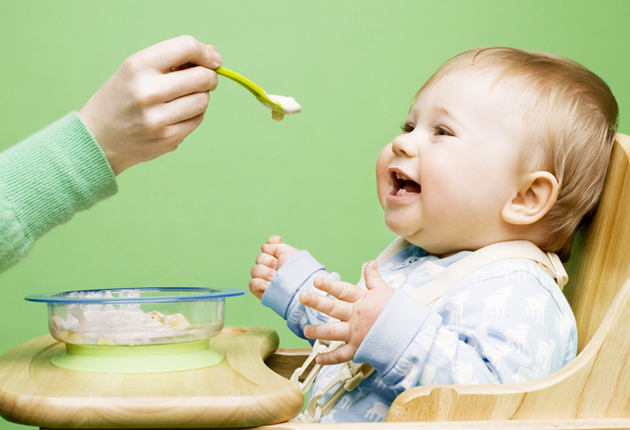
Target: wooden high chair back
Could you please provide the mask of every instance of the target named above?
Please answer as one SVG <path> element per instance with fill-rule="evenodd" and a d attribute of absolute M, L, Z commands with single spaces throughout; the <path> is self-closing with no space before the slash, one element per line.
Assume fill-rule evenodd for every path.
<path fill-rule="evenodd" d="M 391 406 L 385 421 L 446 421 L 525 420 L 630 419 L 630 280 L 630 160 L 630 136 L 617 134 L 602 199 L 594 215 L 576 238 L 571 264 L 568 265 L 570 280 L 564 291 L 576 316 L 579 341 L 577 358 L 563 369 L 545 378 L 527 383 L 478 386 L 420 386 L 402 393 Z"/>
<path fill-rule="evenodd" d="M 630 136 L 618 134 L 615 143 L 602 199 L 594 217 L 577 235 L 573 249 L 573 257 L 566 266 L 571 280 L 564 291 L 575 315 L 578 328 L 578 355 L 591 340 L 600 326 L 613 301 L 630 275 L 630 176 L 628 162 L 630 147 Z"/>

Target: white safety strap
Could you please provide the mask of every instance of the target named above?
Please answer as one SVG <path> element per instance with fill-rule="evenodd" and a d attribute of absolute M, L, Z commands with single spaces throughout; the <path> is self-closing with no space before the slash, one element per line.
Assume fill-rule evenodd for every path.
<path fill-rule="evenodd" d="M 322 388 L 312 395 L 307 404 L 306 409 L 293 419 L 294 421 L 307 422 L 318 422 L 320 418 L 328 413 L 342 396 L 347 392 L 351 391 L 359 385 L 363 380 L 368 378 L 375 371 L 369 364 L 359 364 L 350 361 L 342 364 L 339 373 L 328 382 L 326 386 Z M 322 366 L 315 362 L 311 370 L 302 383 L 299 382 L 299 378 L 304 372 L 312 361 L 316 359 L 317 355 L 331 351 L 342 345 L 344 342 L 330 342 L 317 340 L 313 347 L 313 351 L 305 361 L 303 365 L 294 372 L 291 378 L 291 382 L 296 382 L 300 387 L 303 394 L 306 395 L 312 386 L 314 381 Z M 331 394 L 323 403 L 319 400 L 330 392 Z M 337 389 L 333 389 L 338 385 Z"/>
<path fill-rule="evenodd" d="M 457 261 L 446 268 L 433 280 L 417 289 L 406 291 L 410 296 L 423 305 L 428 305 L 434 302 L 453 286 L 481 267 L 506 259 L 528 259 L 541 265 L 543 269 L 553 277 L 562 291 L 568 280 L 568 275 L 556 253 L 545 253 L 530 241 L 518 240 L 520 241 L 499 242 L 480 249 Z"/>
<path fill-rule="evenodd" d="M 537 263 L 554 278 L 562 290 L 568 281 L 568 275 L 556 253 L 545 253 L 530 241 L 510 241 L 496 243 L 480 249 L 448 266 L 433 280 L 417 289 L 406 291 L 415 300 L 426 306 L 434 302 L 451 288 L 467 276 L 483 266 L 507 259 L 527 259 Z M 375 371 L 369 364 L 360 364 L 350 361 L 342 364 L 340 372 L 325 386 L 312 395 L 307 404 L 307 408 L 292 420 L 304 422 L 318 422 L 320 418 L 328 413 L 345 392 L 351 391 Z M 304 395 L 310 390 L 322 366 L 316 362 L 302 384 L 298 381 L 310 364 L 319 355 L 334 350 L 344 342 L 331 342 L 316 340 L 313 350 L 303 365 L 294 372 L 290 380 L 298 383 Z M 401 250 L 411 244 L 400 236 L 375 259 L 379 266 Z M 320 400 L 332 390 L 330 397 L 321 404 Z M 362 274 L 359 287 L 365 284 Z"/>

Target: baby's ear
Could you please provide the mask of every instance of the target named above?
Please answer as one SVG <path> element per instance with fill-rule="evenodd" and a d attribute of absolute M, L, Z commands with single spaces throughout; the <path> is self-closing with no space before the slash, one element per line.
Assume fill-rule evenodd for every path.
<path fill-rule="evenodd" d="M 537 171 L 528 175 L 522 186 L 517 192 L 504 206 L 501 214 L 504 221 L 510 224 L 519 225 L 526 225 L 533 224 L 546 215 L 556 202 L 559 191 L 559 185 L 555 176 L 548 172 L 544 171 Z"/>

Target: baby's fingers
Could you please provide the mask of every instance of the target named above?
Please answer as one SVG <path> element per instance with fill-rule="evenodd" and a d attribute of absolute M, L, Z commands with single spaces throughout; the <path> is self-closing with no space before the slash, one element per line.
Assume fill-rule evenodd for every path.
<path fill-rule="evenodd" d="M 256 264 L 251 271 L 251 278 L 260 278 L 267 281 L 271 281 L 274 276 L 275 276 L 276 272 L 275 270 L 263 264 Z"/>
<path fill-rule="evenodd" d="M 301 294 L 299 299 L 302 304 L 339 320 L 346 321 L 351 317 L 353 308 L 352 304 L 330 297 L 317 294 L 310 292 L 306 292 Z"/>
<path fill-rule="evenodd" d="M 353 303 L 360 299 L 365 295 L 365 291 L 352 284 L 323 277 L 315 278 L 314 284 L 315 288 L 328 293 L 341 300 L 348 302 Z"/>
<path fill-rule="evenodd" d="M 380 274 L 378 270 L 378 265 L 376 261 L 371 261 L 365 266 L 364 273 L 364 277 L 366 284 L 367 289 L 370 290 L 375 288 L 388 287 L 387 283 L 383 279 Z"/>
<path fill-rule="evenodd" d="M 265 253 L 260 253 L 256 258 L 255 262 L 258 264 L 261 264 L 266 266 L 272 269 L 276 269 L 277 267 L 278 262 L 276 258 L 269 254 Z"/>
<path fill-rule="evenodd" d="M 278 235 L 273 235 L 269 237 L 267 241 L 267 244 L 277 244 L 282 243 L 282 237 Z"/>
<path fill-rule="evenodd" d="M 328 323 L 306 326 L 304 330 L 304 334 L 307 338 L 334 341 L 343 341 L 345 342 L 349 340 L 350 330 L 348 323 L 342 322 L 331 322 L 333 323 Z"/>
<path fill-rule="evenodd" d="M 269 281 L 266 281 L 260 278 L 253 278 L 249 283 L 249 288 L 252 294 L 253 294 L 259 299 L 261 299 L 269 284 Z"/>
<path fill-rule="evenodd" d="M 280 245 L 281 244 L 272 244 L 266 243 L 261 246 L 261 248 L 262 252 L 270 255 L 276 257 L 278 256 L 278 249 Z"/>
<path fill-rule="evenodd" d="M 316 360 L 318 364 L 323 365 L 331 365 L 343 363 L 352 360 L 354 356 L 356 351 L 349 344 L 344 344 L 332 351 L 324 354 L 319 355 Z"/>

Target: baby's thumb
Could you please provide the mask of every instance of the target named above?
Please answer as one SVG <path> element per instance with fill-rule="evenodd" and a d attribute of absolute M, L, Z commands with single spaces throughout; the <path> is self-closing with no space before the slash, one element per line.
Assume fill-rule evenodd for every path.
<path fill-rule="evenodd" d="M 382 278 L 378 270 L 378 266 L 376 261 L 371 261 L 365 266 L 364 273 L 365 284 L 368 290 L 374 289 L 375 288 L 387 286 L 385 282 Z"/>

